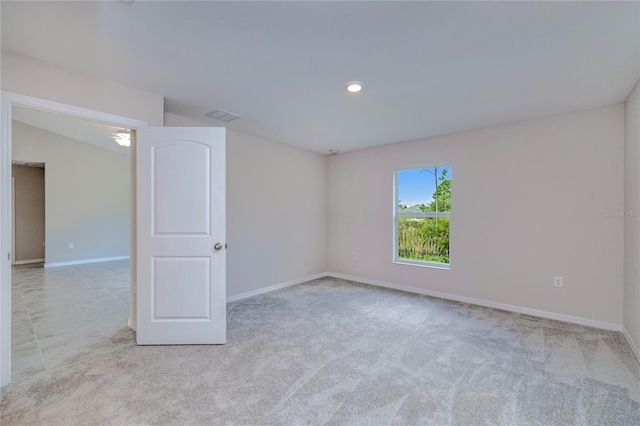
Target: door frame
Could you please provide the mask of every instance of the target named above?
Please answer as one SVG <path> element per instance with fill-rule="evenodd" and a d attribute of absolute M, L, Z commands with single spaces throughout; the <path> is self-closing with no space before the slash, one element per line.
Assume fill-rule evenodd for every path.
<path fill-rule="evenodd" d="M 11 251 L 12 255 L 10 259 L 11 263 L 11 267 L 15 265 L 16 240 L 15 225 L 15 210 L 16 212 L 15 205 L 16 207 L 15 200 L 15 177 L 12 176 L 11 179 L 11 235 Z"/>
<path fill-rule="evenodd" d="M 11 270 L 12 242 L 11 229 L 12 207 L 11 171 L 12 149 L 12 110 L 14 106 L 29 108 L 73 117 L 95 122 L 133 129 L 148 126 L 147 122 L 56 102 L 0 90 L 0 230 L 0 387 L 7 385 L 11 380 Z M 135 219 L 135 176 L 136 152 L 135 137 L 132 137 L 130 156 L 131 173 L 130 244 L 130 263 L 131 309 L 134 310 L 136 305 L 135 296 L 135 246 Z M 135 312 L 130 313 L 129 324 L 135 330 Z"/>

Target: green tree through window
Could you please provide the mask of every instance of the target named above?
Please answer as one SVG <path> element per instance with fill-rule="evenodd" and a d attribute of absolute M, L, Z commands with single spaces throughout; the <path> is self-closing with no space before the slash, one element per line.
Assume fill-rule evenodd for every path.
<path fill-rule="evenodd" d="M 396 171 L 396 189 L 395 232 L 397 248 L 394 261 L 404 263 L 434 264 L 438 266 L 449 265 L 449 242 L 451 199 L 451 169 L 449 165 L 434 166 Z"/>

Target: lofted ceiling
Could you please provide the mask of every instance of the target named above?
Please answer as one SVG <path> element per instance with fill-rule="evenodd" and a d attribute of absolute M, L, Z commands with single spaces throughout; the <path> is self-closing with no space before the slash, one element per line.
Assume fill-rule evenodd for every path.
<path fill-rule="evenodd" d="M 102 148 L 122 154 L 129 157 L 131 148 L 119 146 L 112 137 L 115 132 L 124 129 L 110 125 L 89 121 L 84 119 L 52 113 L 35 109 L 14 106 L 12 109 L 12 119 L 47 131 Z"/>
<path fill-rule="evenodd" d="M 166 111 L 324 153 L 331 149 L 348 150 L 495 125 L 622 102 L 640 76 L 640 8 L 638 2 L 330 2 L 284 2 L 135 1 L 130 6 L 122 2 L 2 1 L 2 48 L 108 78 L 130 86 L 165 96 Z M 204 115 L 219 108 L 242 116 L 227 124 Z M 363 81 L 365 90 L 355 95 L 345 92 L 344 85 L 353 79 Z"/>

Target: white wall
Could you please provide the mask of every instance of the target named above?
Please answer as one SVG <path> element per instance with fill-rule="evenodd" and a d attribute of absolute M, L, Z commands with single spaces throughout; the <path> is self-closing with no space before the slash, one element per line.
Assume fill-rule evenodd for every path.
<path fill-rule="evenodd" d="M 2 50 L 0 58 L 1 68 L 0 88 L 3 90 L 70 105 L 144 121 L 150 125 L 163 126 L 164 97 L 129 87 L 91 75 L 67 68 L 41 61 L 37 59 L 12 52 Z"/>
<path fill-rule="evenodd" d="M 230 297 L 324 272 L 326 265 L 326 207 L 327 203 L 326 156 L 262 138 L 227 129 L 227 235 L 229 247 L 227 254 L 227 295 Z M 164 120 L 167 126 L 201 126 L 205 124 L 167 113 Z"/>
<path fill-rule="evenodd" d="M 123 155 L 15 121 L 12 126 L 13 132 L 13 160 L 45 163 L 46 171 L 45 187 L 46 263 L 51 263 L 124 256 L 129 256 L 130 198 L 130 160 Z M 68 249 L 68 243 L 74 243 L 74 249 Z"/>
<path fill-rule="evenodd" d="M 620 325 L 622 321 L 623 255 L 623 218 L 605 216 L 605 210 L 623 210 L 623 136 L 624 105 L 618 105 L 468 132 L 338 154 L 328 159 L 328 269 L 333 272 L 410 287 L 567 315 Z M 393 173 L 395 169 L 446 163 L 452 164 L 451 271 L 392 264 Z M 552 287 L 553 275 L 564 276 L 564 289 Z M 351 261 L 351 252 L 356 252 L 358 260 Z"/>
<path fill-rule="evenodd" d="M 627 331 L 627 336 L 635 347 L 636 354 L 640 355 L 640 294 L 640 217 L 634 214 L 640 210 L 640 82 L 638 82 L 629 96 L 625 104 L 625 181 L 624 188 L 625 210 L 631 213 L 624 217 L 624 326 Z"/>

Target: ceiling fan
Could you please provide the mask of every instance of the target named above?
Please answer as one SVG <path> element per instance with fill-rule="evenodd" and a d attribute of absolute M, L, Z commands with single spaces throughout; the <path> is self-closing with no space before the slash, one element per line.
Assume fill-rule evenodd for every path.
<path fill-rule="evenodd" d="M 131 132 L 128 128 L 123 130 L 119 130 L 114 133 L 111 137 L 119 145 L 123 147 L 130 147 L 131 143 Z"/>

